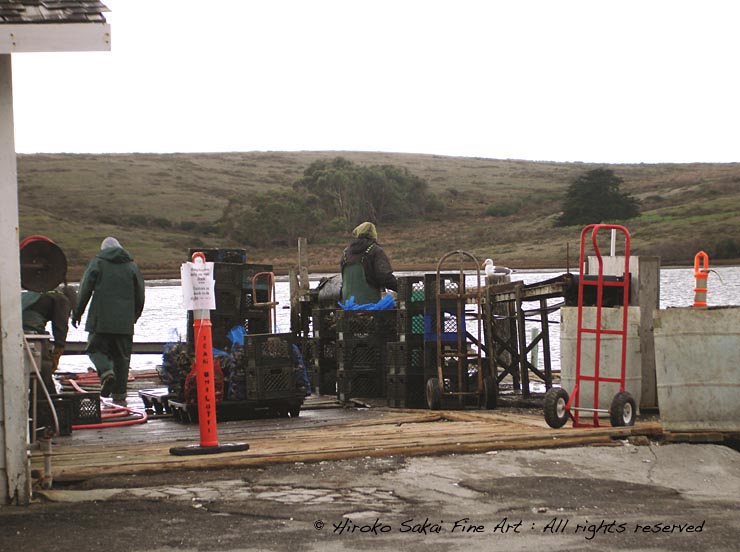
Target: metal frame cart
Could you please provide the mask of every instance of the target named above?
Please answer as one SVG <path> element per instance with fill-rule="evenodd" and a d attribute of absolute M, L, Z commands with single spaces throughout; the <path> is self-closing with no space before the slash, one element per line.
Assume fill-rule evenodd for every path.
<path fill-rule="evenodd" d="M 496 394 L 495 381 L 489 373 L 484 376 L 484 365 L 481 354 L 481 348 L 483 329 L 481 309 L 482 293 L 480 263 L 475 256 L 465 251 L 458 250 L 446 254 L 438 262 L 436 271 L 435 298 L 435 327 L 437 375 L 427 380 L 426 387 L 427 406 L 432 410 L 441 409 L 443 397 L 457 397 L 460 405 L 464 405 L 466 397 L 475 397 L 479 406 L 483 405 L 487 408 L 495 408 Z M 457 285 L 450 281 L 451 286 L 443 285 L 443 277 L 441 269 L 446 260 L 455 255 L 459 258 L 459 270 Z M 476 320 L 477 340 L 467 332 L 465 305 L 469 302 L 475 303 L 477 312 Z M 475 268 L 477 287 L 470 292 L 466 291 L 464 267 L 467 258 Z M 471 364 L 477 367 L 475 390 L 468 390 Z M 456 371 L 454 375 L 448 373 L 445 379 L 445 369 L 450 364 L 456 364 Z"/>
<path fill-rule="evenodd" d="M 548 391 L 544 400 L 544 414 L 546 422 L 553 428 L 563 427 L 570 416 L 574 427 L 599 427 L 599 414 L 608 413 L 612 426 L 634 426 L 636 411 L 635 401 L 630 393 L 625 390 L 629 291 L 630 236 L 626 228 L 618 225 L 600 224 L 592 224 L 585 227 L 581 233 L 579 278 L 578 285 L 578 312 L 575 385 L 571 395 L 561 388 L 553 388 Z M 624 269 L 623 276 L 615 280 L 605 280 L 603 270 L 603 261 L 597 238 L 599 231 L 607 229 L 622 232 L 624 236 Z M 600 363 L 601 349 L 601 340 L 603 335 L 615 335 L 621 337 L 621 361 L 619 377 L 607 377 L 602 375 Z M 623 310 L 621 328 L 615 329 L 606 329 L 602 327 L 603 292 L 608 285 L 622 289 L 622 306 Z M 594 286 L 596 290 L 596 306 L 595 327 L 585 327 L 583 322 L 584 290 L 585 286 Z M 595 339 L 594 364 L 593 376 L 582 374 L 582 347 L 584 334 L 593 334 Z M 610 409 L 599 409 L 599 385 L 606 382 L 619 383 L 619 390 L 612 400 Z M 586 276 L 584 272 L 586 239 L 590 236 L 598 265 L 598 273 L 596 278 Z M 581 406 L 580 393 L 583 382 L 594 382 L 593 406 Z M 581 421 L 579 412 L 590 412 L 593 417 L 591 423 Z"/>

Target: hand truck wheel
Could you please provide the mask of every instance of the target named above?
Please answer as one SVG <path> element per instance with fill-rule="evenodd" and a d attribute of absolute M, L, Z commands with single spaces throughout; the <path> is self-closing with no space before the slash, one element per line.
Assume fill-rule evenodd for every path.
<path fill-rule="evenodd" d="M 427 381 L 426 388 L 426 396 L 427 404 L 430 410 L 438 410 L 441 408 L 442 396 L 442 391 L 439 380 L 438 378 L 431 378 Z"/>
<path fill-rule="evenodd" d="M 569 398 L 568 392 L 561 388 L 551 388 L 545 395 L 543 407 L 545 420 L 550 427 L 555 428 L 561 428 L 567 421 L 569 417 L 569 412 L 566 408 Z"/>
<path fill-rule="evenodd" d="M 635 422 L 636 410 L 635 401 L 629 392 L 623 391 L 616 394 L 611 404 L 610 413 L 610 419 L 612 427 L 633 426 Z"/>

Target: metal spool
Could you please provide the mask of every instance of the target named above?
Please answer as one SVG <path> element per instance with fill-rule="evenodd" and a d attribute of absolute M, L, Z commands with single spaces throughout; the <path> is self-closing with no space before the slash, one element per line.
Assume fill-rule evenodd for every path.
<path fill-rule="evenodd" d="M 27 290 L 41 292 L 52 290 L 66 280 L 67 266 L 67 261 L 62 249 L 47 237 L 38 235 L 28 237 L 20 242 L 21 286 Z"/>

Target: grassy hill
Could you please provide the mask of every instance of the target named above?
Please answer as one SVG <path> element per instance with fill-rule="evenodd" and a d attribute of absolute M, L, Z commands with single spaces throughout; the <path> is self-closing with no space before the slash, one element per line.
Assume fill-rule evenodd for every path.
<path fill-rule="evenodd" d="M 210 233 L 229 197 L 289 187 L 314 160 L 342 156 L 357 164 L 390 164 L 404 167 L 426 180 L 445 205 L 445 211 L 431 219 L 378 226 L 379 240 L 386 249 L 396 270 L 433 269 L 442 254 L 461 248 L 483 258 L 492 257 L 497 264 L 520 268 L 576 266 L 581 227 L 553 227 L 568 185 L 576 177 L 602 164 L 536 162 L 407 154 L 339 152 L 252 152 L 211 154 L 42 154 L 18 156 L 20 235 L 43 234 L 57 242 L 68 256 L 71 279 L 76 279 L 105 236 L 114 235 L 132 252 L 147 278 L 176 277 L 190 247 L 244 247 Z M 641 217 L 623 223 L 631 232 L 633 255 L 660 255 L 663 264 L 691 264 L 697 250 L 710 250 L 723 236 L 740 242 L 740 163 L 726 164 L 661 164 L 608 165 L 624 182 L 622 189 L 641 200 Z M 339 256 L 349 236 L 338 232 L 309 243 L 309 270 L 336 272 Z M 296 265 L 297 246 L 246 249 L 249 262 L 272 263 L 279 272 Z M 508 212 L 507 216 L 488 216 L 486 212 Z"/>

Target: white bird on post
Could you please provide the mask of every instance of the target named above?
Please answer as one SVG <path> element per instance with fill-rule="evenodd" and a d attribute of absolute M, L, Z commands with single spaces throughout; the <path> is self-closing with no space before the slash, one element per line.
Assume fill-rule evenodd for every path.
<path fill-rule="evenodd" d="M 504 275 L 509 275 L 512 271 L 510 268 L 501 266 L 495 266 L 492 259 L 488 258 L 484 260 L 483 267 L 485 271 L 486 278 L 490 278 L 495 274 Z"/>
<path fill-rule="evenodd" d="M 492 259 L 488 258 L 484 261 L 483 267 L 485 271 L 486 278 L 490 278 L 495 272 L 496 267 L 494 265 Z"/>

